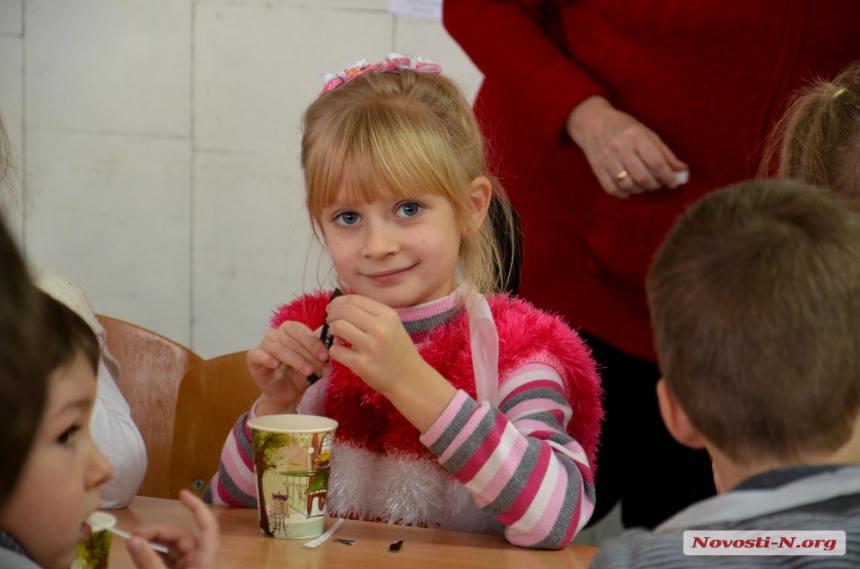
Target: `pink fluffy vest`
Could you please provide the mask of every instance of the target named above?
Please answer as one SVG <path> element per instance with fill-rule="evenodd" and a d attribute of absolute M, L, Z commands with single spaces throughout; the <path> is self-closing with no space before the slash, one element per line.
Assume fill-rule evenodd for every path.
<path fill-rule="evenodd" d="M 325 389 L 323 414 L 338 421 L 330 484 L 329 515 L 442 528 L 464 505 L 463 487 L 444 470 L 433 455 L 419 440 L 420 433 L 381 395 L 371 388 L 347 368 L 334 361 L 332 376 L 311 388 Z M 525 301 L 498 295 L 488 298 L 499 338 L 499 377 L 503 378 L 519 366 L 531 362 L 545 363 L 558 371 L 565 384 L 567 398 L 574 412 L 567 431 L 584 448 L 593 469 L 602 415 L 600 382 L 587 346 L 561 319 L 541 311 Z M 467 312 L 463 310 L 448 322 L 432 330 L 419 348 L 420 356 L 455 387 L 476 397 Z M 330 296 L 329 292 L 316 292 L 301 297 L 277 310 L 270 321 L 273 328 L 288 320 L 300 321 L 314 330 L 322 326 Z"/>

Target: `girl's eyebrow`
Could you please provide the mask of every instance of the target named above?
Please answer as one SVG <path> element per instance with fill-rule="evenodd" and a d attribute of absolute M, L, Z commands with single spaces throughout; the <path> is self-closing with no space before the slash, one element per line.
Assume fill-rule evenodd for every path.
<path fill-rule="evenodd" d="M 93 398 L 89 397 L 82 397 L 68 402 L 60 409 L 54 413 L 55 417 L 63 415 L 68 411 L 84 411 L 88 409 L 93 402 Z"/>

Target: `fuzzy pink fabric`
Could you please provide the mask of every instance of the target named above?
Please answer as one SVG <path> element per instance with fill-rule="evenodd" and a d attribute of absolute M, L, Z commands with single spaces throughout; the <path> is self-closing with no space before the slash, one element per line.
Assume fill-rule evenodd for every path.
<path fill-rule="evenodd" d="M 538 361 L 554 366 L 564 380 L 568 399 L 573 409 L 573 417 L 568 426 L 568 433 L 581 444 L 594 468 L 603 411 L 601 403 L 602 387 L 587 345 L 561 319 L 537 309 L 526 301 L 497 295 L 488 299 L 499 335 L 499 374 L 502 378 L 524 363 Z M 333 361 L 333 372 L 327 395 L 326 414 L 339 422 L 337 439 L 361 446 L 373 452 L 388 454 L 403 453 L 414 456 L 434 456 L 419 440 L 420 433 L 395 409 L 387 399 L 368 386 L 347 368 Z M 450 322 L 433 330 L 419 350 L 420 355 L 456 388 L 464 390 L 475 398 L 475 389 L 470 346 L 468 318 L 464 310 Z M 330 293 L 320 291 L 305 295 L 277 309 L 270 321 L 273 328 L 288 320 L 301 321 L 314 330 L 323 324 Z"/>

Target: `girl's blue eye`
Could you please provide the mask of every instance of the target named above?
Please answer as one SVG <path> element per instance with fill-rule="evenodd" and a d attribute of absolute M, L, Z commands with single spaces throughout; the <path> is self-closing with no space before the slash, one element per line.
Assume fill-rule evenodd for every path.
<path fill-rule="evenodd" d="M 413 217 L 419 214 L 423 208 L 420 204 L 413 202 L 407 202 L 399 206 L 398 210 L 403 216 L 408 217 Z"/>
<path fill-rule="evenodd" d="M 335 222 L 341 225 L 348 226 L 354 225 L 359 222 L 361 218 L 359 214 L 353 211 L 348 211 L 338 214 L 335 218 Z"/>
<path fill-rule="evenodd" d="M 72 425 L 67 429 L 58 437 L 57 442 L 63 445 L 67 445 L 70 439 L 76 432 L 80 430 L 80 426 L 76 425 Z"/>

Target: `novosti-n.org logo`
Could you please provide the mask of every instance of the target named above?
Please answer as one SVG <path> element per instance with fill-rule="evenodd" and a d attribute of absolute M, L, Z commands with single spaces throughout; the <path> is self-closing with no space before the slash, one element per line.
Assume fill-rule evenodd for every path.
<path fill-rule="evenodd" d="M 753 531 L 741 530 L 731 531 L 686 530 L 683 534 L 683 551 L 685 555 L 696 556 L 748 556 L 753 555 L 776 556 L 797 556 L 844 555 L 846 551 L 846 531 L 820 531 L 758 530 Z"/>

